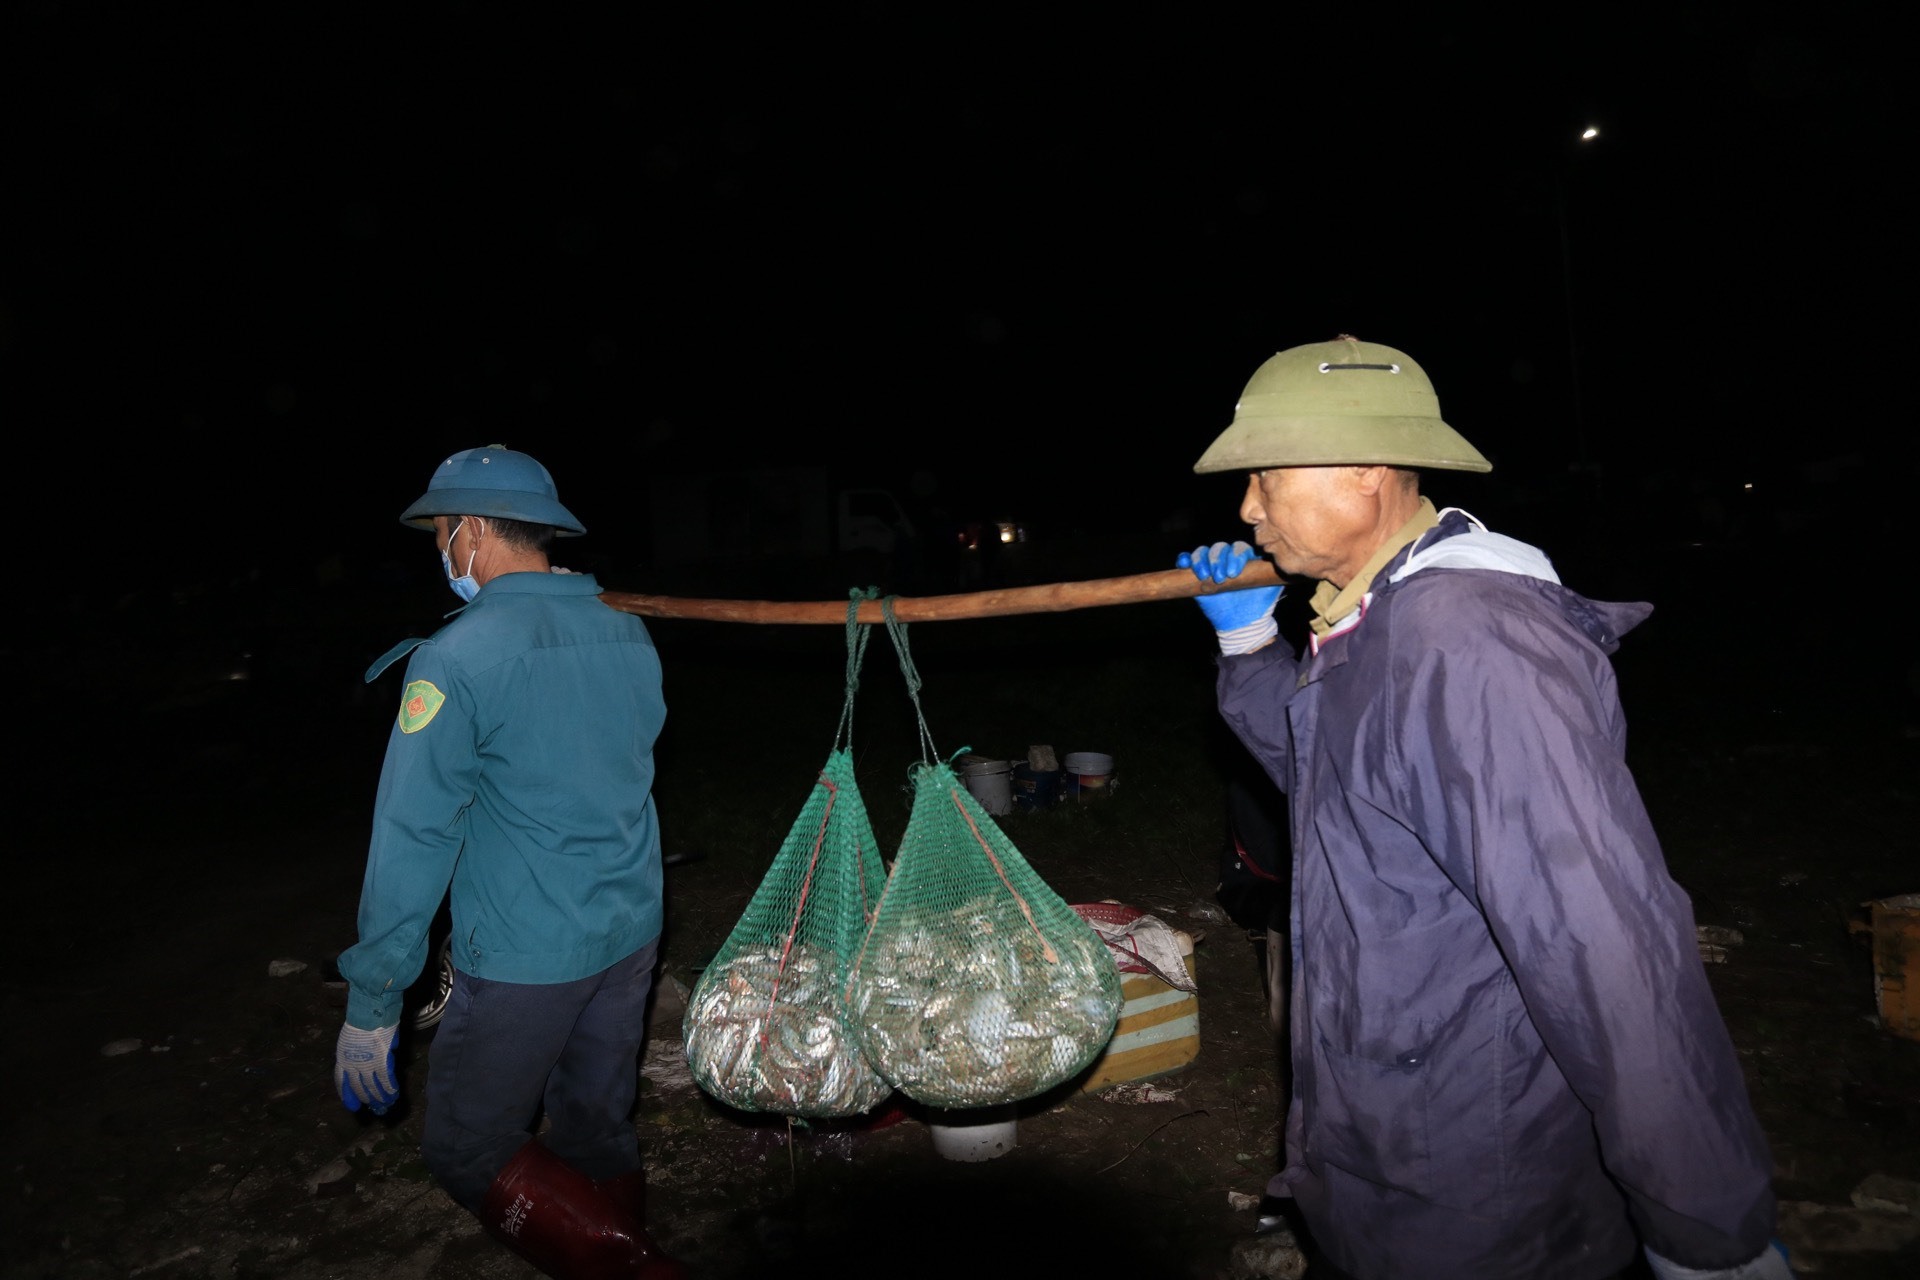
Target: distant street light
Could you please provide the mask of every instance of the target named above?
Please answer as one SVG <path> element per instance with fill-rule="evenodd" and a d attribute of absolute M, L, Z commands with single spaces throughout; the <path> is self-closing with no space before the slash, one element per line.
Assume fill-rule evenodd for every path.
<path fill-rule="evenodd" d="M 1569 360 L 1569 380 L 1575 455 L 1572 468 L 1577 474 L 1586 475 L 1594 470 L 1588 458 L 1582 394 L 1567 200 L 1567 170 L 1569 161 L 1556 168 L 1556 210 L 1560 240 Z M 1589 125 L 1578 135 L 1581 145 L 1599 138 L 1600 129 L 1595 125 Z"/>

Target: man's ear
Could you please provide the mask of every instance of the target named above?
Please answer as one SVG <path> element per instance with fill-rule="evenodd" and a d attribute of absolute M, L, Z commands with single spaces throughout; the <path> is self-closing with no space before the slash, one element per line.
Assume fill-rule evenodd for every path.
<path fill-rule="evenodd" d="M 1354 466 L 1357 493 L 1369 497 L 1377 496 L 1387 485 L 1395 473 L 1395 468 L 1382 464 L 1371 464 Z"/>

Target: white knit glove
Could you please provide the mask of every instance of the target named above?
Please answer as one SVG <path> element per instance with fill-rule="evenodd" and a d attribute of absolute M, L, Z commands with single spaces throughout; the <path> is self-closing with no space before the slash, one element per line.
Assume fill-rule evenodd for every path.
<path fill-rule="evenodd" d="M 398 1098 L 393 1047 L 397 1026 L 362 1030 L 349 1024 L 344 1026 L 337 1040 L 333 1078 L 336 1091 L 348 1111 L 358 1111 L 363 1104 L 376 1115 L 382 1115 Z"/>
<path fill-rule="evenodd" d="M 1754 1259 L 1734 1267 L 1717 1269 L 1695 1269 L 1668 1260 L 1648 1249 L 1644 1251 L 1657 1280 L 1794 1280 L 1794 1275 L 1789 1265 L 1785 1246 L 1776 1240 L 1772 1242 Z"/>

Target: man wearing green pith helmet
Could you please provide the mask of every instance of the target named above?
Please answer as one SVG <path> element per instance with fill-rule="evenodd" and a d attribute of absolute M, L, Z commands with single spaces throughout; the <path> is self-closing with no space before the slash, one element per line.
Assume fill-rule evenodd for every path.
<path fill-rule="evenodd" d="M 1299 650 L 1277 632 L 1278 586 L 1222 591 L 1199 597 L 1220 646 L 1217 698 L 1224 718 L 1287 796 L 1292 848 L 1289 1009 L 1293 1096 L 1285 1131 L 1286 1164 L 1267 1191 L 1297 1205 L 1319 1251 L 1314 1280 L 1607 1280 L 1651 1271 L 1660 1280 L 1785 1280 L 1784 1253 L 1771 1246 L 1771 1160 L 1697 951 L 1690 902 L 1672 879 L 1624 756 L 1625 724 L 1609 656 L 1651 607 L 1593 600 L 1563 585 L 1546 554 L 1422 496 L 1422 472 L 1489 471 L 1490 462 L 1444 419 L 1427 373 L 1403 351 L 1347 337 L 1280 351 L 1253 373 L 1228 425 L 1194 469 L 1246 475 L 1239 513 L 1252 541 L 1213 542 L 1176 559 L 1211 583 L 1228 583 L 1262 553 L 1285 575 L 1313 582 L 1311 635 Z"/>
<path fill-rule="evenodd" d="M 446 457 L 401 521 L 433 532 L 447 583 L 465 605 L 432 638 L 402 642 L 367 671 L 369 681 L 406 656 L 406 677 L 382 772 L 359 914 L 359 941 L 337 961 L 349 988 L 347 1018 L 336 1047 L 334 1086 L 347 1109 L 383 1112 L 400 1097 L 392 1050 L 404 993 L 424 967 L 430 921 L 450 892 L 456 978 L 429 1060 L 422 1154 L 441 1185 L 508 1246 L 553 1277 L 680 1277 L 643 1228 L 642 1170 L 630 1112 L 663 913 L 660 844 L 652 796 L 653 746 L 665 718 L 659 657 L 640 619 L 605 607 L 593 576 L 554 570 L 547 555 L 552 539 L 586 533 L 533 457 L 496 445 Z M 538 1141 L 529 1130 L 543 1109 L 550 1126 Z"/>

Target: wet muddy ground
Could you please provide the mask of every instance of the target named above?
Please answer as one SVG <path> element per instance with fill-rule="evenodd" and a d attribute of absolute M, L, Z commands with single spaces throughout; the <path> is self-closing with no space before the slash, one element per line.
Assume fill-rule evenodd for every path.
<path fill-rule="evenodd" d="M 530 1274 L 439 1193 L 416 1156 L 427 1037 L 406 1044 L 407 1107 L 377 1122 L 347 1114 L 329 1095 L 329 1068 L 343 1000 L 324 965 L 351 938 L 367 821 L 394 689 L 358 687 L 358 667 L 416 625 L 417 605 L 384 597 L 346 602 L 317 626 L 310 596 L 247 649 L 226 653 L 219 625 L 98 629 L 86 677 L 16 688 L 8 982 L 0 1277 L 518 1277 Z M 701 1275 L 1047 1275 L 1091 1271 L 1197 1280 L 1289 1274 L 1287 1257 L 1252 1244 L 1252 1196 L 1273 1169 L 1282 1096 L 1254 944 L 1217 905 L 1223 750 L 1212 724 L 1207 638 L 1171 605 L 1104 616 L 923 635 L 924 710 L 942 748 L 1019 753 L 1032 743 L 1111 752 L 1122 784 L 1104 807 L 1006 818 L 1023 853 L 1069 902 L 1119 897 L 1197 936 L 1202 1051 L 1149 1102 L 1060 1091 L 1022 1105 L 1014 1151 L 977 1165 L 940 1158 L 914 1108 L 887 1109 L 871 1124 L 800 1128 L 719 1108 L 685 1078 L 675 1002 L 732 925 L 827 750 L 841 699 L 838 638 L 720 637 L 658 623 L 673 718 L 661 747 L 660 801 L 668 854 L 669 926 L 637 1125 L 649 1169 L 654 1233 Z M 1693 896 L 1699 922 L 1739 933 L 1709 970 L 1774 1148 L 1785 1235 L 1807 1275 L 1876 1278 L 1920 1274 L 1920 1218 L 1887 1206 L 1920 1171 L 1920 1043 L 1890 1035 L 1876 1017 L 1862 901 L 1920 889 L 1920 697 L 1884 649 L 1816 675 L 1734 619 L 1714 624 L 1681 605 L 1631 638 L 1619 657 L 1638 771 L 1676 876 Z M 871 665 L 861 701 L 862 783 L 883 841 L 898 834 L 915 734 L 898 678 Z"/>

